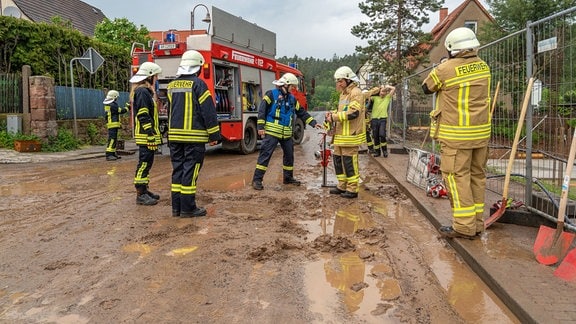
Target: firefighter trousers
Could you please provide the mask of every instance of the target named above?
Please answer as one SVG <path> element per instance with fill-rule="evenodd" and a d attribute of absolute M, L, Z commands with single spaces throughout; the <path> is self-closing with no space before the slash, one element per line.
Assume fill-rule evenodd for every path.
<path fill-rule="evenodd" d="M 293 178 L 294 162 L 294 150 L 292 138 L 282 139 L 269 135 L 265 135 L 261 145 L 258 158 L 257 163 L 253 177 L 253 181 L 262 181 L 274 151 L 279 142 L 283 152 L 283 176 L 284 180 Z"/>
<path fill-rule="evenodd" d="M 455 231 L 467 235 L 473 235 L 484 230 L 484 210 L 485 198 L 486 176 L 485 170 L 488 157 L 488 147 L 467 149 L 450 147 L 443 143 L 441 145 L 441 169 L 443 178 L 446 185 L 452 209 L 453 222 L 452 225 Z"/>
<path fill-rule="evenodd" d="M 136 170 L 134 180 L 134 184 L 136 188 L 146 188 L 149 183 L 149 173 L 151 169 L 154 162 L 155 151 L 151 150 L 150 151 L 146 145 L 138 145 L 139 151 L 139 159 Z"/>
<path fill-rule="evenodd" d="M 374 150 L 378 151 L 378 150 L 382 149 L 382 153 L 387 151 L 387 118 L 379 118 L 377 119 L 372 119 L 371 121 L 372 137 L 374 145 Z"/>
<path fill-rule="evenodd" d="M 337 187 L 338 189 L 354 193 L 359 193 L 359 178 L 360 180 L 358 161 L 358 147 L 349 147 L 335 146 L 334 149 L 333 158 L 335 171 L 338 182 Z"/>
<path fill-rule="evenodd" d="M 177 143 L 170 141 L 169 143 L 172 168 L 173 166 L 171 185 L 171 190 L 172 212 L 191 213 L 197 208 L 195 198 L 197 187 L 197 180 L 204 160 L 206 149 L 204 143 Z"/>
<path fill-rule="evenodd" d="M 119 128 L 109 128 L 108 131 L 108 139 L 106 149 L 106 156 L 116 156 L 117 139 L 118 135 Z"/>

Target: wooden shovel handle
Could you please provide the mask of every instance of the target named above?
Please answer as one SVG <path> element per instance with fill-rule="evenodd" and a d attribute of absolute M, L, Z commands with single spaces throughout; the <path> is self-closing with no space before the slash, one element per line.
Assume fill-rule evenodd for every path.
<path fill-rule="evenodd" d="M 492 103 L 492 105 L 490 113 L 490 118 L 492 118 L 495 108 L 498 94 L 499 92 L 500 85 L 500 81 L 498 81 L 495 91 Z"/>
<path fill-rule="evenodd" d="M 562 185 L 562 189 L 559 207 L 558 212 L 558 219 L 557 228 L 563 229 L 564 222 L 570 184 L 572 171 L 576 153 L 576 128 L 575 128 L 572 139 L 566 168 L 566 172 L 563 181 Z"/>
<path fill-rule="evenodd" d="M 524 97 L 522 106 L 517 127 L 513 144 L 505 175 L 505 179 L 504 183 L 502 205 L 507 203 L 509 185 L 511 174 L 512 169 L 521 133 L 529 102 L 530 102 L 530 98 L 534 80 L 533 78 L 530 78 L 527 87 Z"/>

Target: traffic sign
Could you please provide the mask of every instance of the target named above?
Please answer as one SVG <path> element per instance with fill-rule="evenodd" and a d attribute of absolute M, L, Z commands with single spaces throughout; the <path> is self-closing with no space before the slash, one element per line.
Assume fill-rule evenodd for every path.
<path fill-rule="evenodd" d="M 87 69 L 91 74 L 95 73 L 98 68 L 103 64 L 104 60 L 104 59 L 96 50 L 91 47 L 89 47 L 81 58 L 79 58 L 79 63 Z"/>

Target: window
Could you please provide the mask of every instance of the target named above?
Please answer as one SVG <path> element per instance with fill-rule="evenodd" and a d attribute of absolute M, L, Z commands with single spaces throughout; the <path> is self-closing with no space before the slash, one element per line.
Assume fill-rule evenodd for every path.
<path fill-rule="evenodd" d="M 465 21 L 464 26 L 465 27 L 469 28 L 476 33 L 477 33 L 477 21 Z"/>

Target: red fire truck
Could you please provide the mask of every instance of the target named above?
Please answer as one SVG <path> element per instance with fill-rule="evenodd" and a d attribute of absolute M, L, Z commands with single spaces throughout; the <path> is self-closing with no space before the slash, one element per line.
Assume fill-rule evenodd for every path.
<path fill-rule="evenodd" d="M 163 70 L 156 89 L 161 103 L 161 111 L 166 105 L 166 89 L 169 82 L 175 78 L 181 56 L 188 48 L 201 52 L 206 61 L 200 76 L 207 84 L 213 95 L 223 139 L 221 144 L 224 149 L 236 150 L 246 154 L 254 152 L 259 139 L 257 133 L 257 111 L 264 93 L 274 87 L 271 82 L 287 72 L 294 73 L 300 80 L 300 87 L 295 94 L 301 106 L 307 109 L 306 92 L 303 74 L 295 68 L 275 61 L 276 47 L 276 34 L 215 7 L 211 9 L 211 21 L 212 29 L 196 30 L 193 25 L 190 31 L 181 31 L 171 30 L 157 34 L 148 51 L 142 46 L 132 46 L 132 72 L 137 71 L 139 65 L 146 61 L 152 61 L 161 66 Z M 297 145 L 303 141 L 305 125 L 295 117 L 294 140 Z M 166 127 L 165 121 L 161 126 Z"/>

